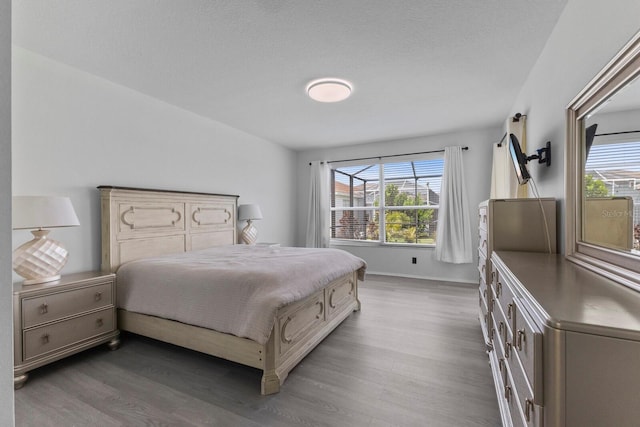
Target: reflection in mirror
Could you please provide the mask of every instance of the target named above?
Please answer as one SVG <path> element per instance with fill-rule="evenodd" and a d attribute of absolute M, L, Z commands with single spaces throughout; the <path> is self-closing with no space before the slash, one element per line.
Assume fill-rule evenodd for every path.
<path fill-rule="evenodd" d="M 592 244 L 640 255 L 640 81 L 624 87 L 585 118 L 583 129 L 583 170 L 582 241 Z"/>

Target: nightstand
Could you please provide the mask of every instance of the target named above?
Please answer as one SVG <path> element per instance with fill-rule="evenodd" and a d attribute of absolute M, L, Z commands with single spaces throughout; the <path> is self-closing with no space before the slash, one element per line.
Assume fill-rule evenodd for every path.
<path fill-rule="evenodd" d="M 59 281 L 32 285 L 14 284 L 13 293 L 14 335 L 14 389 L 20 388 L 28 378 L 28 372 L 36 368 L 106 342 L 112 351 L 119 347 L 119 332 L 116 327 L 115 286 L 115 275 L 101 272 L 86 272 L 63 276 Z"/>

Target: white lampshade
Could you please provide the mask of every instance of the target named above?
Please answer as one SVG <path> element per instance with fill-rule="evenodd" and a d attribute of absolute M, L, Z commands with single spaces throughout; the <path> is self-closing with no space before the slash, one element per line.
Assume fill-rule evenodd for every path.
<path fill-rule="evenodd" d="M 13 253 L 13 269 L 20 275 L 25 278 L 24 284 L 28 285 L 58 280 L 60 276 L 60 272 L 68 260 L 68 252 L 61 243 L 47 237 L 49 231 L 44 228 L 70 227 L 80 225 L 76 214 L 68 197 L 44 196 L 14 196 L 12 202 L 12 219 L 13 229 L 32 229 L 33 239 L 18 247 Z"/>
<path fill-rule="evenodd" d="M 246 204 L 238 206 L 238 217 L 240 221 L 249 220 L 259 220 L 263 218 L 261 210 L 259 205 L 255 204 Z"/>
<path fill-rule="evenodd" d="M 48 228 L 67 227 L 80 225 L 78 218 L 68 197 L 48 196 L 14 196 L 12 199 L 12 221 L 13 229 L 27 229 Z"/>

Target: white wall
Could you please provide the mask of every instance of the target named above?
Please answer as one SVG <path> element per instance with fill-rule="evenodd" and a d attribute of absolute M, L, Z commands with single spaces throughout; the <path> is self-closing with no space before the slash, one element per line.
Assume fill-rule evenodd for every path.
<path fill-rule="evenodd" d="M 530 171 L 537 183 L 542 196 L 555 197 L 560 200 L 560 230 L 561 246 L 564 251 L 564 201 L 565 197 L 564 170 L 566 140 L 565 129 L 565 111 L 567 106 L 623 46 L 640 28 L 640 2 L 636 0 L 570 0 L 514 104 L 512 111 L 527 114 L 527 143 L 530 151 L 541 146 L 549 139 L 552 143 L 553 165 L 549 168 L 531 166 Z"/>
<path fill-rule="evenodd" d="M 12 305 L 11 240 L 11 0 L 1 0 L 0 5 L 0 397 L 0 426 L 12 426 L 14 422 L 13 360 L 13 326 Z"/>
<path fill-rule="evenodd" d="M 447 146 L 461 145 L 470 147 L 463 154 L 469 201 L 472 211 L 471 222 L 473 230 L 474 247 L 477 247 L 478 239 L 476 211 L 478 204 L 489 197 L 492 153 L 492 144 L 497 143 L 501 136 L 501 126 L 492 128 L 401 140 L 378 142 L 331 149 L 300 152 L 297 159 L 298 181 L 298 216 L 299 220 L 296 238 L 298 245 L 304 246 L 308 203 L 309 169 L 309 160 L 334 160 L 419 152 L 442 149 Z M 477 254 L 474 250 L 474 264 L 456 265 L 435 261 L 433 248 L 374 246 L 353 245 L 349 246 L 336 246 L 363 258 L 368 264 L 368 272 L 393 275 L 467 282 L 478 282 L 477 262 Z M 411 257 L 417 257 L 417 264 L 411 264 Z"/>
<path fill-rule="evenodd" d="M 295 152 L 280 146 L 194 114 L 147 96 L 20 48 L 13 47 L 13 195 L 69 195 L 81 222 L 81 227 L 52 230 L 51 236 L 64 244 L 71 254 L 63 273 L 95 269 L 100 267 L 100 218 L 98 185 L 109 185 L 233 194 L 240 195 L 239 203 L 260 203 L 265 219 L 255 224 L 260 231 L 260 240 L 292 244 L 294 240 Z M 14 231 L 12 240 L 15 247 L 31 238 L 29 231 Z"/>

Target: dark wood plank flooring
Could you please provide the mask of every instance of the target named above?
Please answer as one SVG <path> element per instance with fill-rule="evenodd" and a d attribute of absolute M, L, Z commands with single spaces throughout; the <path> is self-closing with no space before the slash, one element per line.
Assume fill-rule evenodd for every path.
<path fill-rule="evenodd" d="M 498 407 L 477 316 L 477 288 L 472 285 L 369 275 L 361 287 L 362 311 L 352 315 L 292 371 L 278 395 L 266 396 L 259 395 L 261 373 L 257 370 L 131 334 L 123 334 L 121 348 L 112 352 L 101 346 L 33 371 L 24 387 L 15 393 L 16 426 L 378 426 L 500 426 Z"/>

